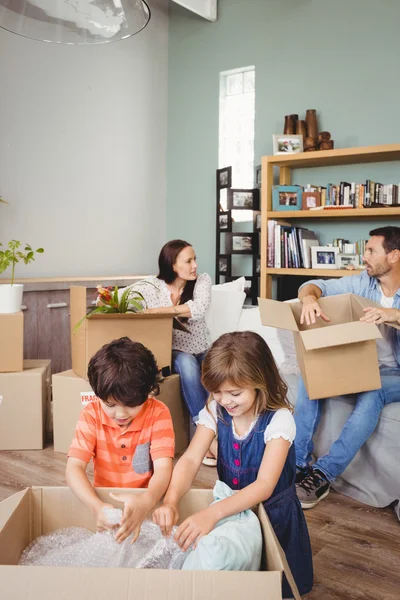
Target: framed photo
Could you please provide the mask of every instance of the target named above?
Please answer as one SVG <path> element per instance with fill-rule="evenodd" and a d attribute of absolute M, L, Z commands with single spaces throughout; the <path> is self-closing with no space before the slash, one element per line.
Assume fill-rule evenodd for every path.
<path fill-rule="evenodd" d="M 260 232 L 261 230 L 261 214 L 262 213 L 259 212 L 255 213 L 254 227 L 256 232 Z"/>
<path fill-rule="evenodd" d="M 235 210 L 239 209 L 252 210 L 259 210 L 259 194 L 260 190 L 257 188 L 253 189 L 229 189 L 227 197 L 227 205 L 228 209 Z"/>
<path fill-rule="evenodd" d="M 255 267 L 255 271 L 257 275 L 260 275 L 261 269 L 261 265 L 260 258 L 257 258 L 256 261 Z"/>
<path fill-rule="evenodd" d="M 347 269 L 351 268 L 358 269 L 360 266 L 360 259 L 358 254 L 342 254 L 338 253 L 337 256 L 337 262 L 336 264 L 338 269 Z"/>
<path fill-rule="evenodd" d="M 218 169 L 217 172 L 217 186 L 219 189 L 230 188 L 232 184 L 232 167 L 224 167 L 226 168 Z"/>
<path fill-rule="evenodd" d="M 293 135 L 273 134 L 273 154 L 276 155 L 295 154 L 303 152 L 303 135 Z"/>
<path fill-rule="evenodd" d="M 337 269 L 337 256 L 339 253 L 339 248 L 334 246 L 312 246 L 311 249 L 311 264 L 313 269 Z"/>
<path fill-rule="evenodd" d="M 222 233 L 223 231 L 227 232 L 231 232 L 232 230 L 232 219 L 231 212 L 229 211 L 219 212 L 219 229 Z"/>
<path fill-rule="evenodd" d="M 261 165 L 255 167 L 255 187 L 257 188 L 261 188 Z"/>
<path fill-rule="evenodd" d="M 256 239 L 255 234 L 249 233 L 227 233 L 226 239 L 227 247 L 232 254 L 254 254 L 256 251 L 255 244 Z"/>
<path fill-rule="evenodd" d="M 321 193 L 317 191 L 313 192 L 303 192 L 302 195 L 302 210 L 307 210 L 321 206 Z"/>
<path fill-rule="evenodd" d="M 301 210 L 302 206 L 302 187 L 294 185 L 293 186 L 281 185 L 273 186 L 272 195 L 272 203 L 274 211 L 286 211 Z"/>
<path fill-rule="evenodd" d="M 218 262 L 218 273 L 219 275 L 223 275 L 227 277 L 230 277 L 231 273 L 231 256 L 229 255 L 219 255 Z"/>

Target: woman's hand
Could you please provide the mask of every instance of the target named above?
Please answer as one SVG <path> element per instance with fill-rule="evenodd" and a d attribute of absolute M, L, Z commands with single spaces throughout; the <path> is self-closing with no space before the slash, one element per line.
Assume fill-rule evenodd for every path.
<path fill-rule="evenodd" d="M 147 308 L 143 310 L 143 313 L 146 314 L 161 314 L 165 311 L 165 307 L 157 307 L 153 308 Z"/>
<path fill-rule="evenodd" d="M 214 529 L 217 522 L 215 518 L 212 515 L 209 509 L 200 511 L 189 517 L 179 526 L 175 534 L 174 538 L 183 551 L 187 551 L 192 544 L 195 548 L 200 539 L 209 533 Z"/>
<path fill-rule="evenodd" d="M 179 518 L 179 512 L 177 506 L 172 504 L 163 504 L 162 506 L 156 509 L 153 513 L 152 518 L 153 522 L 157 524 L 160 528 L 163 535 L 168 537 L 171 533 L 172 527 L 178 522 Z"/>

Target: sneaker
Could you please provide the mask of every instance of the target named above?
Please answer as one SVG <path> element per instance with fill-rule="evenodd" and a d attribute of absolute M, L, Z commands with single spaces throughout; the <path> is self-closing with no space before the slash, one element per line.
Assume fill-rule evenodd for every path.
<path fill-rule="evenodd" d="M 328 495 L 330 490 L 330 483 L 322 472 L 317 469 L 310 468 L 309 474 L 296 484 L 296 491 L 302 507 L 304 509 L 308 509 L 312 508 Z"/>
<path fill-rule="evenodd" d="M 296 467 L 296 472 L 295 483 L 297 484 L 301 482 L 307 475 L 309 475 L 312 470 L 312 467 L 308 466 L 306 467 Z"/>

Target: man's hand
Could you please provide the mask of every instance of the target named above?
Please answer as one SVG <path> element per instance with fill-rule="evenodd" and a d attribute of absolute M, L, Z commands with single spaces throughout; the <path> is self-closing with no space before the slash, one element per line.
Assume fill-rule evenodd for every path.
<path fill-rule="evenodd" d="M 115 539 L 119 544 L 129 537 L 129 535 L 133 533 L 132 542 L 133 545 L 139 536 L 142 522 L 144 521 L 151 509 L 151 503 L 145 494 L 147 493 L 134 495 L 126 494 L 116 494 L 110 493 L 110 496 L 116 501 L 124 503 L 123 517 L 122 517 L 119 529 L 116 533 Z"/>
<path fill-rule="evenodd" d="M 395 323 L 400 324 L 400 310 L 393 308 L 385 308 L 367 307 L 363 309 L 366 314 L 360 318 L 360 321 L 370 323 L 380 324 L 387 323 Z"/>
<path fill-rule="evenodd" d="M 160 528 L 163 535 L 168 537 L 171 533 L 172 527 L 178 522 L 179 518 L 179 513 L 177 505 L 167 504 L 163 504 L 162 506 L 156 509 L 153 513 L 152 518 L 153 522 L 157 524 Z"/>
<path fill-rule="evenodd" d="M 115 508 L 113 505 L 105 503 L 101 503 L 96 510 L 96 526 L 98 532 L 106 531 L 108 529 L 113 529 L 116 525 L 108 523 L 106 515 L 105 508 L 109 508 L 115 510 Z"/>
<path fill-rule="evenodd" d="M 175 534 L 174 538 L 183 551 L 186 551 L 193 544 L 195 548 L 199 540 L 213 530 L 217 522 L 208 509 L 200 511 L 189 517 L 180 525 Z"/>
<path fill-rule="evenodd" d="M 325 315 L 322 311 L 320 306 L 315 296 L 310 295 L 305 297 L 301 299 L 303 306 L 300 320 L 300 324 L 304 324 L 304 321 L 308 325 L 314 324 L 316 321 L 316 317 L 320 317 L 323 321 L 329 322 L 330 318 Z"/>

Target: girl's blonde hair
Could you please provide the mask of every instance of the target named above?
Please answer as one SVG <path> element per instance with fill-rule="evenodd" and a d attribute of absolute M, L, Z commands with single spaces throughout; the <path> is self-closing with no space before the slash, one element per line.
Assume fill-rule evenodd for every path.
<path fill-rule="evenodd" d="M 275 411 L 281 408 L 286 408 L 293 411 L 292 407 L 287 398 L 288 387 L 281 377 L 269 347 L 262 337 L 255 332 L 245 331 L 224 334 L 213 343 L 205 358 L 202 367 L 202 382 L 204 386 L 211 394 L 207 404 L 212 400 L 212 394 L 220 389 L 221 385 L 226 381 L 238 388 L 257 390 L 255 413 L 259 414 L 267 410 Z"/>

